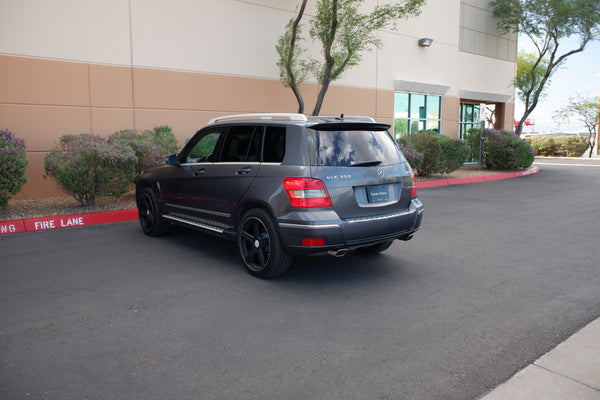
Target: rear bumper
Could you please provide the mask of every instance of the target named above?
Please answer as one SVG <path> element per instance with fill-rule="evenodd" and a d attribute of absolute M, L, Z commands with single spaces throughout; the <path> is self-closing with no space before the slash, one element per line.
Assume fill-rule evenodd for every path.
<path fill-rule="evenodd" d="M 284 245 L 289 253 L 296 254 L 317 254 L 341 250 L 350 250 L 392 239 L 400 239 L 407 240 L 420 228 L 423 215 L 423 204 L 415 198 L 408 209 L 398 212 L 368 217 L 342 220 L 332 211 L 310 211 L 310 217 L 307 221 L 305 213 L 295 213 L 286 218 L 279 219 L 279 228 Z M 323 239 L 324 246 L 302 246 L 302 239 Z"/>

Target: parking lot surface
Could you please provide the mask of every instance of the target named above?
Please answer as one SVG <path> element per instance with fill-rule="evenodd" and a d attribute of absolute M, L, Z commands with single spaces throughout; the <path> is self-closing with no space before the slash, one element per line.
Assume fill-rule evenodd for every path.
<path fill-rule="evenodd" d="M 418 193 L 425 206 L 424 226 L 411 242 L 397 242 L 388 251 L 376 257 L 352 254 L 342 258 L 318 257 L 296 258 L 288 274 L 275 280 L 259 280 L 244 273 L 233 244 L 195 232 L 178 230 L 163 238 L 146 238 L 134 222 L 0 236 L 0 398 L 13 399 L 199 399 L 368 399 L 477 399 L 600 315 L 597 221 L 600 175 L 595 167 L 542 166 L 538 174 L 510 180 L 426 189 Z"/>

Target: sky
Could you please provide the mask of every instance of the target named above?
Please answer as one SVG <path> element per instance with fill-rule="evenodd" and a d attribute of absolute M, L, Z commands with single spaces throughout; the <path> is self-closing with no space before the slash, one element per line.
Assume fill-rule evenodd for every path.
<path fill-rule="evenodd" d="M 552 113 L 568 104 L 570 97 L 577 98 L 579 94 L 586 98 L 599 96 L 600 88 L 600 41 L 596 40 L 588 44 L 583 52 L 569 56 L 559 69 L 554 72 L 550 84 L 545 91 L 546 95 L 539 103 L 529 118 L 533 119 L 536 125 L 524 127 L 523 133 L 530 133 L 533 129 L 537 132 L 587 132 L 585 126 L 574 118 L 567 122 L 560 121 L 553 117 Z M 519 48 L 531 52 L 533 48 L 528 37 L 519 36 Z M 516 98 L 515 113 L 515 119 L 520 119 L 524 111 L 524 105 Z M 570 49 L 578 47 L 576 40 L 570 39 L 563 44 Z M 567 49 L 561 46 L 559 49 Z"/>

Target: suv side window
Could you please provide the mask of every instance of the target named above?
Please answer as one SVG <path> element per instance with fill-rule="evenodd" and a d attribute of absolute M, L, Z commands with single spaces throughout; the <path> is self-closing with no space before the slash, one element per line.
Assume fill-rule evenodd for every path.
<path fill-rule="evenodd" d="M 223 162 L 235 162 L 258 161 L 260 150 L 260 145 L 262 137 L 262 128 L 253 126 L 231 126 L 224 142 L 222 154 L 220 161 Z"/>
<path fill-rule="evenodd" d="M 285 145 L 286 141 L 285 137 L 286 129 L 285 127 L 271 126 L 267 126 L 264 143 L 263 160 L 265 162 L 271 162 L 278 163 L 282 162 L 283 158 L 285 154 Z"/>
<path fill-rule="evenodd" d="M 215 160 L 216 156 L 215 152 L 217 143 L 222 132 L 221 129 L 213 132 L 208 133 L 201 137 L 184 158 L 183 162 L 186 163 L 211 162 Z"/>

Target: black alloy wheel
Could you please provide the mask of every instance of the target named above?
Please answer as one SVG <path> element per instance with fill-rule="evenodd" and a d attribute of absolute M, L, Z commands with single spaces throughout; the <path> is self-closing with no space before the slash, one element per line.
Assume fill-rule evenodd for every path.
<path fill-rule="evenodd" d="M 265 278 L 274 277 L 283 274 L 288 268 L 291 262 L 292 258 L 285 250 L 282 245 L 276 228 L 270 215 L 265 211 L 261 209 L 252 209 L 243 216 L 238 231 L 238 246 L 241 258 L 248 272 L 256 277 Z"/>
<path fill-rule="evenodd" d="M 144 188 L 137 200 L 138 214 L 141 227 L 144 233 L 150 236 L 156 236 L 165 233 L 168 227 L 167 223 L 161 219 L 157 201 L 154 193 L 151 188 Z"/>

